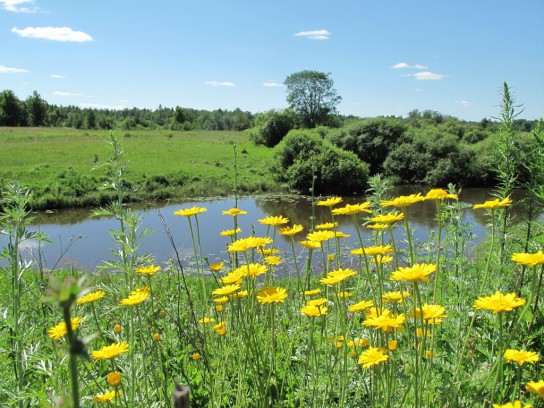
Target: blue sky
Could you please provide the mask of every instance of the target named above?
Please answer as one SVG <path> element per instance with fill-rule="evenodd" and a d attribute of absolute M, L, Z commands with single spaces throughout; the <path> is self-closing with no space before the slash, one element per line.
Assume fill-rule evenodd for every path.
<path fill-rule="evenodd" d="M 307 69 L 330 73 L 342 101 L 338 108 L 340 113 L 368 117 L 383 115 L 406 116 L 412 109 L 433 110 L 467 120 L 498 117 L 502 82 L 508 82 L 518 103 L 524 106 L 521 118 L 536 119 L 544 115 L 544 0 L 275 0 L 158 0 L 154 1 L 100 0 L 0 0 L 0 90 L 10 89 L 23 100 L 36 89 L 49 103 L 87 107 L 127 108 L 187 107 L 199 109 L 243 109 L 254 113 L 287 107 L 286 88 L 281 84 L 288 74 Z"/>

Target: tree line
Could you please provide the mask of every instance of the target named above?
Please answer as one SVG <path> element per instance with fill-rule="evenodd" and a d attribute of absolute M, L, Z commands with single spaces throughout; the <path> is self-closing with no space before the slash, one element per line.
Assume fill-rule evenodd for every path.
<path fill-rule="evenodd" d="M 76 106 L 61 106 L 50 104 L 35 91 L 25 100 L 19 99 L 12 90 L 5 90 L 0 93 L 0 126 L 25 127 L 49 126 L 54 127 L 66 127 L 80 129 L 101 129 L 105 130 L 116 129 L 128 130 L 165 128 L 173 130 L 234 130 L 239 131 L 251 128 L 254 124 L 255 115 L 251 112 L 243 111 L 238 108 L 232 111 L 220 109 L 211 111 L 180 107 L 171 108 L 159 106 L 156 110 L 138 108 L 112 109 L 83 108 Z"/>

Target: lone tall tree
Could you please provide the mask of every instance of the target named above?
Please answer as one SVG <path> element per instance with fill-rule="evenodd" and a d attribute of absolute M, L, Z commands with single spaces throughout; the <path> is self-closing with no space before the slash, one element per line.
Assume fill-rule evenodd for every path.
<path fill-rule="evenodd" d="M 303 127 L 312 128 L 318 125 L 326 124 L 331 114 L 336 113 L 336 105 L 341 102 L 341 98 L 333 87 L 334 83 L 329 74 L 317 71 L 309 70 L 305 70 L 289 75 L 284 82 L 287 87 L 287 101 L 292 109 L 296 111 L 300 117 Z"/>

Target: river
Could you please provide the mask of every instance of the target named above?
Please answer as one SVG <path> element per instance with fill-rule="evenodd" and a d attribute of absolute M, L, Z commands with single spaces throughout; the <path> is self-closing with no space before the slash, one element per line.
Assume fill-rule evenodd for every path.
<path fill-rule="evenodd" d="M 46 269 L 74 267 L 88 271 L 93 271 L 106 260 L 114 258 L 110 250 L 115 247 L 109 231 L 118 227 L 118 221 L 108 217 L 90 218 L 91 209 L 69 209 L 35 213 L 30 230 L 42 230 L 53 243 L 39 245 L 35 242 L 23 242 L 20 248 L 24 258 L 40 258 Z M 208 211 L 198 216 L 203 256 L 208 256 L 210 263 L 227 259 L 226 248 L 229 238 L 218 235 L 221 230 L 233 229 L 233 217 L 221 213 L 235 205 L 234 197 L 225 199 L 145 204 L 132 206 L 142 218 L 142 224 L 155 232 L 141 240 L 140 253 L 149 253 L 153 255 L 156 264 L 162 265 L 175 256 L 175 250 L 171 245 L 159 214 L 163 216 L 173 236 L 178 252 L 182 259 L 190 259 L 194 252 L 187 218 L 173 215 L 175 210 L 195 206 L 205 207 Z M 238 236 L 247 237 L 254 231 L 259 236 L 265 236 L 266 227 L 257 221 L 269 215 L 282 215 L 290 220 L 290 225 L 296 223 L 305 226 L 305 232 L 296 236 L 296 240 L 302 240 L 308 231 L 312 210 L 309 198 L 288 196 L 284 197 L 251 197 L 238 199 L 238 208 L 245 210 L 249 214 L 238 216 L 238 223 L 243 232 Z M 434 202 L 422 202 L 407 208 L 410 225 L 414 228 L 416 240 L 425 241 L 431 231 L 436 229 Z M 486 225 L 490 220 L 485 211 L 468 208 L 464 212 L 463 221 L 471 224 L 475 244 L 481 241 L 488 232 Z M 488 189 L 468 188 L 461 191 L 460 200 L 469 204 L 481 203 L 492 198 Z M 351 217 L 341 216 L 337 217 L 340 231 L 352 235 L 345 245 L 359 247 Z M 330 212 L 327 207 L 316 207 L 316 223 L 330 222 Z M 428 191 L 422 187 L 395 187 L 394 195 L 408 194 Z M 277 237 L 276 246 L 284 249 L 291 248 L 283 237 Z M 403 239 L 404 228 L 400 227 L 395 229 L 399 239 Z M 362 198 L 344 199 L 345 203 L 363 202 Z M 7 242 L 4 236 L 0 236 L 0 248 Z M 522 216 L 513 209 L 513 213 L 519 221 Z M 365 231 L 365 237 L 369 237 L 371 232 Z"/>

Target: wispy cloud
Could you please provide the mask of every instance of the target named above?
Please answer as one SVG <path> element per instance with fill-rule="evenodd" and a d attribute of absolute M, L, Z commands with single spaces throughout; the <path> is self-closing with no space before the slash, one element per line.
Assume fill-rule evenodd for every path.
<path fill-rule="evenodd" d="M 33 13 L 41 10 L 37 7 L 33 5 L 35 4 L 34 0 L 0 0 L 0 5 L 2 5 L 5 10 L 10 11 L 17 13 Z"/>
<path fill-rule="evenodd" d="M 29 72 L 27 69 L 11 67 L 3 66 L 5 65 L 0 65 L 0 74 L 13 73 L 22 73 Z"/>
<path fill-rule="evenodd" d="M 418 64 L 412 65 L 410 65 L 404 62 L 400 62 L 392 66 L 393 69 L 428 69 L 428 66 Z"/>
<path fill-rule="evenodd" d="M 473 103 L 469 101 L 463 100 L 459 101 L 456 101 L 457 104 L 462 106 L 465 107 L 469 107 L 473 105 Z"/>
<path fill-rule="evenodd" d="M 231 82 L 227 82 L 211 81 L 206 81 L 205 83 L 206 85 L 215 86 L 220 86 L 231 87 L 235 86 L 235 84 Z"/>
<path fill-rule="evenodd" d="M 81 93 L 77 93 L 61 91 L 56 91 L 52 94 L 56 96 L 66 97 L 70 97 L 85 96 Z"/>
<path fill-rule="evenodd" d="M 416 80 L 441 80 L 447 76 L 447 75 L 435 73 L 427 71 L 423 71 L 425 72 L 419 72 L 412 75 Z"/>
<path fill-rule="evenodd" d="M 59 79 L 63 79 L 64 77 L 63 75 L 53 74 L 52 75 L 51 73 L 50 78 Z"/>
<path fill-rule="evenodd" d="M 307 38 L 313 40 L 328 40 L 330 37 L 331 33 L 328 31 L 324 29 L 319 29 L 321 30 L 316 30 L 302 31 L 294 34 L 294 36 L 298 36 Z"/>
<path fill-rule="evenodd" d="M 21 30 L 15 27 L 10 30 L 22 37 L 28 38 L 43 39 L 64 42 L 87 42 L 93 40 L 91 36 L 81 31 L 75 31 L 68 27 L 27 27 Z"/>
<path fill-rule="evenodd" d="M 268 81 L 263 83 L 262 85 L 265 87 L 284 87 L 284 84 L 280 82 L 271 80 L 273 81 Z"/>

